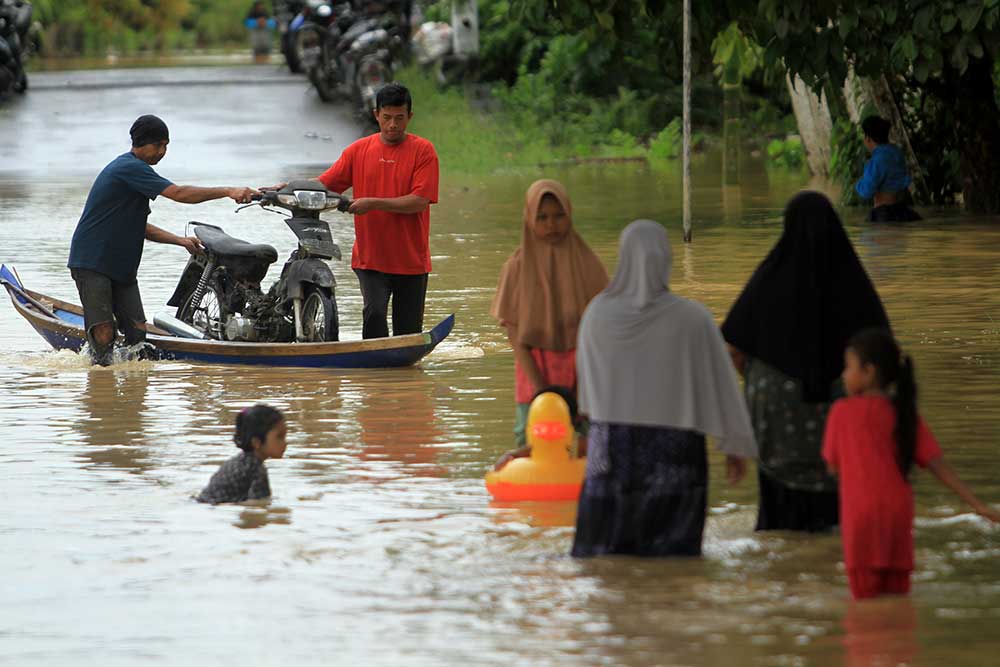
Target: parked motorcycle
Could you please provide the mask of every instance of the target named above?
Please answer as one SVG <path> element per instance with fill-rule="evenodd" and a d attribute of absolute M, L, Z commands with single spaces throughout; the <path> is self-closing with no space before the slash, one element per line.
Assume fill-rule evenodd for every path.
<path fill-rule="evenodd" d="M 326 260 L 341 259 L 341 250 L 334 241 L 328 223 L 320 218 L 321 212 L 336 209 L 345 212 L 351 203 L 349 199 L 328 191 L 317 181 L 302 180 L 291 182 L 280 190 L 268 191 L 254 198 L 256 202 L 245 206 L 280 207 L 292 213 L 285 221 L 298 239 L 298 246 L 286 261 L 278 280 L 265 293 L 260 285 L 269 268 L 279 257 L 274 247 L 264 244 L 252 244 L 228 235 L 220 227 L 193 221 L 194 233 L 204 246 L 205 253 L 191 256 L 168 303 L 177 308 L 176 317 L 210 339 L 251 342 L 304 342 L 337 341 L 340 336 L 334 276 Z"/>
<path fill-rule="evenodd" d="M 7 96 L 12 92 L 23 94 L 29 85 L 25 70 L 25 62 L 28 50 L 33 42 L 29 35 L 32 25 L 31 21 L 33 10 L 31 3 L 20 0 L 0 0 L 0 98 Z"/>
<path fill-rule="evenodd" d="M 353 97 L 357 105 L 359 115 L 371 123 L 375 123 L 376 96 L 379 89 L 393 80 L 394 65 L 403 42 L 398 25 L 393 19 L 389 18 L 380 21 L 370 29 L 358 36 L 347 49 L 344 60 L 349 63 L 347 68 L 352 74 L 351 80 Z"/>
<path fill-rule="evenodd" d="M 328 102 L 335 100 L 345 81 L 340 55 L 339 46 L 345 33 L 351 31 L 356 17 L 349 2 L 337 4 L 322 4 L 314 8 L 310 15 L 311 18 L 298 28 L 296 35 L 297 50 L 301 55 L 301 61 L 309 79 L 321 100 Z"/>
<path fill-rule="evenodd" d="M 298 26 L 292 25 L 308 5 L 304 0 L 275 0 L 273 5 L 275 18 L 280 35 L 280 49 L 291 72 L 296 73 L 304 72 L 301 62 L 301 55 L 295 43 L 295 32 Z M 304 17 L 300 22 L 304 21 Z"/>

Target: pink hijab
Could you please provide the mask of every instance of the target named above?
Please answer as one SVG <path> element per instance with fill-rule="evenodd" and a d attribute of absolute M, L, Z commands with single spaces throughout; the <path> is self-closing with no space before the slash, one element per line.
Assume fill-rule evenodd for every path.
<path fill-rule="evenodd" d="M 544 179 L 533 183 L 527 190 L 524 207 L 521 245 L 504 264 L 490 314 L 504 325 L 516 327 L 517 341 L 531 347 L 556 351 L 565 351 L 576 348 L 577 330 L 584 310 L 592 298 L 608 285 L 608 274 L 603 264 L 572 226 L 572 207 L 565 188 L 557 181 Z M 570 219 L 570 230 L 555 243 L 536 238 L 533 228 L 542 199 L 547 194 L 556 198 Z"/>

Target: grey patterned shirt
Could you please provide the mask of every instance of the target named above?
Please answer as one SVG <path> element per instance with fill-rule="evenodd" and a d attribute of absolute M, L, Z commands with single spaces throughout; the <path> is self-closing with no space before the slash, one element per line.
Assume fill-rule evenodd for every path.
<path fill-rule="evenodd" d="M 195 499 L 200 502 L 215 504 L 267 498 L 271 495 L 267 471 L 262 460 L 252 453 L 242 452 L 223 463 L 213 475 L 208 484 Z"/>

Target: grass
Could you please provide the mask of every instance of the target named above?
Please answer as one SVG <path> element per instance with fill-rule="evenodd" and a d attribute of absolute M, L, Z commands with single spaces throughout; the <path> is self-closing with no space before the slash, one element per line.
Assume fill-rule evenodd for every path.
<path fill-rule="evenodd" d="M 626 132 L 616 131 L 603 143 L 595 145 L 579 144 L 553 147 L 542 129 L 524 121 L 518 122 L 505 111 L 486 111 L 473 107 L 459 88 L 453 87 L 441 89 L 427 73 L 415 67 L 409 67 L 399 72 L 396 78 L 410 89 L 414 102 L 414 114 L 409 130 L 430 140 L 435 144 L 444 171 L 471 173 L 487 173 L 533 167 L 565 161 L 596 159 L 630 159 L 647 157 L 649 149 Z"/>
<path fill-rule="evenodd" d="M 645 141 L 617 128 L 594 142 L 580 138 L 593 136 L 581 126 L 568 133 L 575 139 L 556 146 L 545 130 L 527 114 L 499 106 L 497 110 L 488 111 L 470 102 L 459 87 L 441 88 L 429 74 L 412 66 L 399 71 L 396 78 L 410 89 L 414 102 L 414 115 L 408 130 L 432 141 L 437 150 L 443 171 L 451 173 L 485 174 L 566 163 L 593 161 L 647 160 L 654 169 L 670 170 L 681 155 L 681 121 L 677 117 L 661 131 Z M 796 170 L 803 168 L 794 159 L 792 141 L 782 141 L 780 155 L 771 156 L 771 165 Z M 721 138 L 696 131 L 692 138 L 693 150 L 700 153 L 718 142 Z"/>

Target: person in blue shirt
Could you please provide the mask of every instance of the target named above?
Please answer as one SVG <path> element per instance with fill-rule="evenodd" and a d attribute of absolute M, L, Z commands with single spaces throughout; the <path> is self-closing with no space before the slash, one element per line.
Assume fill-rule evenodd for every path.
<path fill-rule="evenodd" d="M 95 364 L 106 365 L 111 363 L 116 324 L 124 335 L 125 343 L 139 352 L 141 359 L 153 356 L 145 343 L 145 318 L 136 278 L 145 240 L 182 246 L 193 254 L 201 251 L 201 245 L 195 237 L 178 236 L 148 223 L 149 202 L 160 195 L 181 203 L 197 203 L 228 197 L 239 203 L 247 203 L 256 190 L 246 187 L 201 187 L 175 184 L 156 173 L 153 168 L 166 154 L 169 137 L 167 125 L 157 116 L 143 115 L 136 120 L 130 130 L 132 149 L 109 162 L 95 180 L 72 238 L 68 263 L 81 299 L 91 358 Z"/>
<path fill-rule="evenodd" d="M 916 221 L 921 217 L 903 201 L 903 196 L 912 180 L 908 172 L 904 153 L 897 147 L 889 142 L 890 122 L 875 115 L 866 117 L 862 123 L 865 147 L 871 152 L 871 159 L 865 163 L 863 176 L 855 186 L 855 191 L 864 200 L 872 200 L 873 206 L 868 218 L 872 222 Z"/>

